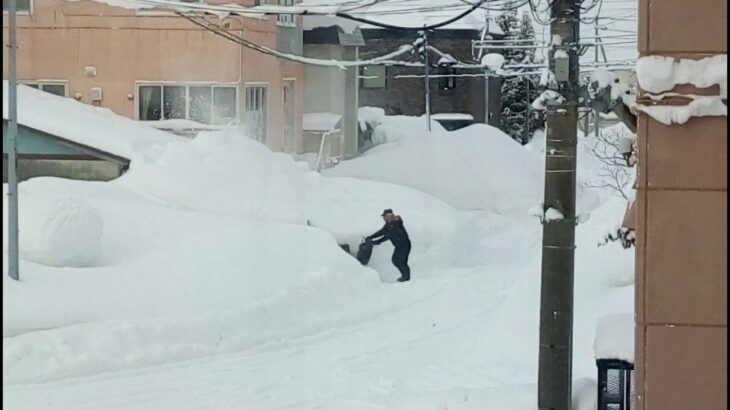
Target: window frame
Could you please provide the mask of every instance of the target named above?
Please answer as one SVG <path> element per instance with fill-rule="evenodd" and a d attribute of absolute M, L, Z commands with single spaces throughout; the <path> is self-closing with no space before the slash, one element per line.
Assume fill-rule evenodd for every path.
<path fill-rule="evenodd" d="M 297 27 L 296 20 L 296 15 L 292 14 L 277 14 L 276 18 L 276 22 L 277 26 L 286 27 Z M 295 3 L 294 0 L 278 0 L 278 5 L 285 7 L 294 6 Z"/>
<path fill-rule="evenodd" d="M 439 68 L 438 75 L 447 76 L 449 77 L 439 77 L 439 91 L 444 92 L 454 91 L 457 87 L 456 80 L 458 74 L 454 68 L 451 67 Z"/>
<path fill-rule="evenodd" d="M 190 91 L 190 87 L 209 87 L 211 90 L 211 123 L 213 116 L 213 107 L 214 103 L 213 92 L 213 88 L 234 88 L 235 92 L 234 123 L 240 122 L 240 109 L 241 105 L 239 92 L 240 90 L 239 84 L 234 82 L 199 82 L 191 81 L 187 82 L 169 81 L 135 81 L 135 88 L 134 100 L 135 110 L 135 119 L 139 121 L 156 121 L 169 120 L 163 117 L 164 111 L 161 111 L 160 120 L 144 120 L 140 118 L 140 87 L 155 86 L 160 87 L 160 104 L 161 110 L 164 110 L 164 86 L 180 86 L 185 88 L 185 115 L 183 119 L 193 121 L 190 117 L 190 103 L 189 99 Z M 212 123 L 204 125 L 217 125 Z"/>
<path fill-rule="evenodd" d="M 57 85 L 55 86 L 62 85 L 64 88 L 64 94 L 62 97 L 68 98 L 69 86 L 68 88 L 69 80 L 60 80 L 46 79 L 44 80 L 18 80 L 18 84 L 29 85 L 34 85 L 38 86 L 37 90 L 47 92 L 41 88 L 45 85 Z M 54 95 L 58 94 L 48 93 Z"/>
<path fill-rule="evenodd" d="M 245 120 L 244 127 L 248 127 L 248 101 L 247 94 L 249 89 L 262 88 L 265 90 L 264 118 L 264 135 L 259 138 L 259 136 L 255 136 L 249 135 L 249 137 L 257 137 L 256 140 L 264 144 L 268 144 L 270 130 L 268 125 L 270 114 L 270 92 L 269 94 L 270 84 L 267 82 L 244 82 L 243 97 L 244 103 L 242 108 L 243 116 Z"/>
<path fill-rule="evenodd" d="M 383 65 L 365 65 L 360 67 L 358 78 L 359 78 L 360 88 L 365 89 L 370 89 L 374 90 L 385 89 L 387 88 L 387 66 Z M 376 80 L 371 78 L 365 78 L 368 76 L 364 73 L 369 67 L 382 67 L 383 78 L 382 79 L 382 86 L 368 86 L 367 80 Z M 380 80 L 379 77 L 377 80 Z"/>
<path fill-rule="evenodd" d="M 34 0 L 28 0 L 29 2 L 29 8 L 26 10 L 17 9 L 17 3 L 16 6 L 16 15 L 18 15 L 29 16 L 34 14 Z M 3 15 L 8 15 L 10 11 L 4 10 L 3 11 Z"/>
<path fill-rule="evenodd" d="M 296 78 L 282 78 L 282 102 L 284 121 L 284 126 L 282 127 L 283 141 L 286 146 L 285 148 L 292 152 L 296 151 L 296 129 L 297 107 L 296 101 L 297 93 L 297 82 Z M 289 86 L 291 91 L 287 100 L 287 86 Z M 287 101 L 291 102 L 291 108 L 287 107 Z M 289 131 L 290 135 L 287 135 L 287 131 Z M 291 124 L 288 122 L 291 118 Z"/>

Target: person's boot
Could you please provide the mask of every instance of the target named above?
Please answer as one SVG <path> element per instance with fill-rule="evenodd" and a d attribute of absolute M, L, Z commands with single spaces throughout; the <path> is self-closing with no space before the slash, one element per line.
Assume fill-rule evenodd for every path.
<path fill-rule="evenodd" d="M 410 280 L 408 277 L 403 277 L 403 276 L 397 279 L 398 282 L 406 282 Z"/>

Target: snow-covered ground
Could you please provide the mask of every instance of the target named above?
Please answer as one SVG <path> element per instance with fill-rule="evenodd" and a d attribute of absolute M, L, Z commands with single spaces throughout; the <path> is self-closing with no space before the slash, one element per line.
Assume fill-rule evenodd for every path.
<path fill-rule="evenodd" d="M 492 127 L 477 125 L 449 133 L 441 129 L 399 135 L 397 126 L 383 135 L 388 142 L 319 176 L 306 166 L 230 131 L 203 133 L 193 140 L 154 148 L 154 155 L 141 155 L 126 176 L 107 183 L 38 178 L 21 183 L 21 283 L 11 281 L 3 264 L 3 407 L 17 409 L 242 409 L 536 409 L 541 227 L 526 211 L 542 198 L 542 162 L 538 146 L 522 147 Z M 626 201 L 603 192 L 579 191 L 591 219 L 577 227 L 574 355 L 575 409 L 595 409 L 594 333 L 600 316 L 633 312 L 633 253 L 618 246 L 597 247 L 605 231 L 621 221 Z M 380 228 L 383 208 L 392 208 L 402 216 L 413 241 L 411 283 L 393 283 L 398 276 L 390 261 L 390 244 L 376 248 L 369 267 L 364 267 L 338 247 L 339 242 L 356 247 L 361 237 Z M 593 166 L 580 151 L 581 170 Z"/>

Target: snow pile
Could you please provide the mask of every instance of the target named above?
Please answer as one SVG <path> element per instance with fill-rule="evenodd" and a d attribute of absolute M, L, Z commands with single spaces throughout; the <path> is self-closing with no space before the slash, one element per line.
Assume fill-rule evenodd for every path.
<path fill-rule="evenodd" d="M 372 139 L 373 144 L 377 145 L 397 142 L 407 138 L 420 138 L 428 133 L 427 126 L 427 121 L 425 116 L 420 117 L 402 116 L 383 116 L 378 119 L 376 111 L 371 111 L 372 116 L 368 117 L 372 122 L 372 124 L 378 124 L 373 128 Z M 441 124 L 432 117 L 431 120 L 431 130 L 439 132 L 446 132 Z M 368 151 L 369 154 L 375 151 Z"/>
<path fill-rule="evenodd" d="M 384 121 L 386 117 L 384 109 L 376 107 L 360 107 L 358 110 L 358 116 L 359 126 L 361 131 L 365 131 L 369 129 L 373 130 L 377 127 Z"/>
<path fill-rule="evenodd" d="M 358 108 L 358 117 L 359 121 L 364 122 L 371 125 L 373 128 L 383 122 L 386 116 L 384 109 L 377 107 L 370 107 L 366 106 Z"/>
<path fill-rule="evenodd" d="M 497 128 L 482 124 L 476 124 L 453 132 L 437 131 L 431 133 L 423 132 L 401 132 L 402 128 L 389 128 L 388 142 L 397 142 L 371 150 L 368 155 L 344 162 L 326 171 L 324 175 L 353 177 L 393 183 L 411 187 L 435 196 L 463 210 L 491 210 L 497 212 L 518 210 L 521 214 L 542 196 L 542 172 L 539 158 L 526 150 Z M 399 134 L 400 139 L 392 137 Z"/>
<path fill-rule="evenodd" d="M 727 55 L 723 54 L 697 60 L 685 59 L 677 59 L 667 56 L 648 56 L 640 58 L 637 62 L 636 71 L 640 87 L 644 90 L 651 93 L 658 93 L 670 91 L 680 84 L 690 84 L 698 88 L 706 88 L 719 84 L 721 97 L 727 98 Z"/>
<path fill-rule="evenodd" d="M 141 123 L 113 113 L 110 109 L 91 106 L 71 99 L 58 96 L 23 85 L 18 85 L 18 123 L 80 144 L 86 145 L 133 160 L 132 168 L 136 165 L 134 160 L 142 157 L 148 152 L 173 143 L 183 143 L 187 140 L 167 132 L 155 129 Z M 8 81 L 3 80 L 3 118 L 8 119 Z"/>
<path fill-rule="evenodd" d="M 608 315 L 600 318 L 596 328 L 596 333 L 594 346 L 596 359 L 612 359 L 623 360 L 633 364 L 634 360 L 634 317 L 630 314 L 616 314 L 614 315 Z"/>
<path fill-rule="evenodd" d="M 103 220 L 98 210 L 85 199 L 48 195 L 25 197 L 25 189 L 19 189 L 19 196 L 19 229 L 20 251 L 22 258 L 40 264 L 52 267 L 87 267 L 94 266 L 99 262 L 103 225 Z M 5 200 L 3 204 L 3 225 L 7 227 L 8 219 L 7 194 L 7 184 L 3 184 L 3 192 Z M 7 251 L 7 231 L 3 230 L 3 251 Z"/>
<path fill-rule="evenodd" d="M 28 235 L 24 232 L 23 238 L 37 238 L 35 242 L 23 248 L 23 258 L 48 266 L 63 267 L 84 267 L 93 266 L 99 261 L 101 240 L 103 228 L 103 221 L 98 210 L 86 202 L 74 199 L 65 198 L 54 201 L 42 215 L 34 214 L 36 218 L 45 214 L 45 219 L 40 219 L 41 226 L 36 228 L 41 232 L 37 235 Z"/>
<path fill-rule="evenodd" d="M 271 153 L 267 147 L 254 140 L 244 137 L 232 130 L 218 132 L 201 132 L 198 137 L 187 144 L 171 145 L 161 152 L 156 162 L 148 161 L 139 164 L 120 180 L 120 184 L 156 197 L 181 207 L 194 210 L 251 217 L 257 220 L 264 220 L 295 223 L 305 223 L 307 219 L 301 199 L 305 197 L 309 186 L 318 176 L 301 163 L 295 163 L 291 156 L 280 153 Z M 221 187 L 235 187 L 227 190 Z"/>

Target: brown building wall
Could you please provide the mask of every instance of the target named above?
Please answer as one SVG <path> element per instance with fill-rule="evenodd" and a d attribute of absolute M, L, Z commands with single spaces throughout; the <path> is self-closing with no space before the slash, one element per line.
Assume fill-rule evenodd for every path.
<path fill-rule="evenodd" d="M 91 103 L 90 94 L 93 87 L 102 87 L 103 97 L 100 105 L 131 118 L 136 118 L 136 85 L 141 81 L 195 83 L 215 82 L 234 84 L 239 87 L 238 117 L 243 119 L 244 91 L 246 83 L 268 83 L 268 142 L 273 149 L 290 149 L 283 146 L 283 119 L 282 80 L 289 77 L 296 80 L 296 149 L 301 149 L 301 120 L 303 96 L 303 70 L 300 64 L 286 63 L 243 47 L 204 30 L 181 18 L 160 13 L 138 12 L 87 1 L 71 2 L 60 0 L 33 0 L 33 13 L 18 16 L 18 62 L 17 71 L 19 80 L 35 80 L 46 79 L 67 81 L 67 93 L 70 98 L 80 92 L 82 102 Z M 222 21 L 235 34 L 262 45 L 276 49 L 278 30 L 273 18 L 268 20 L 250 19 L 233 16 Z M 7 47 L 3 47 L 3 78 L 7 78 Z M 3 19 L 3 42 L 7 45 L 7 15 Z M 96 67 L 96 76 L 91 77 L 84 74 L 87 66 Z M 245 5 L 253 1 L 238 1 Z"/>
<path fill-rule="evenodd" d="M 726 409 L 727 402 L 727 117 L 696 117 L 681 125 L 666 126 L 643 114 L 639 116 L 638 133 L 639 162 L 637 188 L 636 337 L 636 381 L 637 409 L 652 410 Z M 642 56 L 659 55 L 696 59 L 727 52 L 727 0 L 639 0 L 639 51 Z M 718 89 L 695 90 L 684 84 L 674 91 L 701 94 L 716 94 Z"/>
<path fill-rule="evenodd" d="M 359 106 L 383 107 L 390 116 L 396 114 L 414 116 L 425 115 L 424 78 L 398 78 L 398 76 L 423 76 L 423 68 L 391 66 L 386 69 L 386 88 L 371 89 L 359 87 Z M 439 77 L 430 79 L 431 109 L 432 114 L 445 113 L 460 113 L 471 114 L 477 122 L 485 122 L 485 78 L 476 76 L 470 77 L 455 77 L 455 88 L 448 90 L 441 89 Z M 361 59 L 365 59 L 392 52 L 405 44 L 412 44 L 417 38 L 416 33 L 404 33 L 381 29 L 362 29 L 366 45 L 359 50 Z M 429 39 L 430 44 L 445 53 L 450 54 L 461 61 L 472 62 L 472 40 L 478 40 L 480 35 L 478 31 L 466 30 L 437 30 Z M 478 75 L 480 70 L 467 70 L 459 69 L 456 74 Z M 432 64 L 436 64 L 440 58 L 431 52 L 430 59 Z M 493 94 L 497 83 L 491 82 Z M 497 102 L 500 94 L 496 94 L 497 99 L 493 99 L 492 104 Z M 436 70 L 430 74 L 444 74 Z"/>

